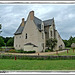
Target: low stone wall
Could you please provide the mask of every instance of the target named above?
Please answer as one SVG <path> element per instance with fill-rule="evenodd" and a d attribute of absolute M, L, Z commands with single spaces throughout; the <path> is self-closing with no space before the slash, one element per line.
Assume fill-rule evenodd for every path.
<path fill-rule="evenodd" d="M 31 60 L 35 59 L 33 60 L 73 60 L 74 59 L 75 61 L 75 56 L 42 56 L 38 55 L 40 56 L 37 56 L 33 55 L 35 56 L 31 55 L 33 56 L 29 55 L 30 56 L 26 55 L 0 55 L 0 59 L 14 59 L 16 56 L 16 59 L 22 59 L 27 60 L 25 59 L 29 60 L 27 59 Z"/>

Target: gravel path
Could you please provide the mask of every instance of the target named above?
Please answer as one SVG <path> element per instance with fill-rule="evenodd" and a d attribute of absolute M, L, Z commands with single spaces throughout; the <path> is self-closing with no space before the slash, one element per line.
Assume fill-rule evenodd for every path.
<path fill-rule="evenodd" d="M 0 53 L 1 54 L 7 54 L 18 55 L 38 55 L 38 53 L 33 53 L 29 54 L 21 53 Z M 42 53 L 39 53 L 39 55 L 47 55 L 56 54 L 56 52 L 46 52 Z M 65 50 L 61 51 L 58 51 L 58 53 L 61 53 L 67 51 Z"/>

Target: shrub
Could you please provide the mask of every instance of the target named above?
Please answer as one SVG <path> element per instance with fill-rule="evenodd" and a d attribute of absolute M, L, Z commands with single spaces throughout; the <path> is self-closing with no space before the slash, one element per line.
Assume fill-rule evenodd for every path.
<path fill-rule="evenodd" d="M 17 52 L 13 49 L 11 49 L 7 52 L 15 53 Z"/>
<path fill-rule="evenodd" d="M 16 50 L 16 53 L 35 53 L 37 51 L 25 51 L 21 49 L 22 50 Z"/>
<path fill-rule="evenodd" d="M 27 53 L 35 53 L 35 51 L 27 51 Z"/>
<path fill-rule="evenodd" d="M 45 50 L 45 52 L 48 52 L 48 50 Z"/>

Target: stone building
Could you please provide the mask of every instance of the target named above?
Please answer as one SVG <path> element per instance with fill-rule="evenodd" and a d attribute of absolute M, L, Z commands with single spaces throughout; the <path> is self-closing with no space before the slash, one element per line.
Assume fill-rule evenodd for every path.
<path fill-rule="evenodd" d="M 37 52 L 44 52 L 46 47 L 46 40 L 50 38 L 56 38 L 57 40 L 58 41 L 56 46 L 54 50 L 58 50 L 61 45 L 63 50 L 65 47 L 64 43 L 61 38 L 58 32 L 55 28 L 54 18 L 52 19 L 47 20 L 43 21 L 40 19 L 34 16 L 34 11 L 30 11 L 29 15 L 28 16 L 26 22 L 23 17 L 22 20 L 22 21 L 19 27 L 15 33 L 14 34 L 14 48 L 18 50 L 22 49 L 26 51 L 31 51 L 35 50 Z"/>

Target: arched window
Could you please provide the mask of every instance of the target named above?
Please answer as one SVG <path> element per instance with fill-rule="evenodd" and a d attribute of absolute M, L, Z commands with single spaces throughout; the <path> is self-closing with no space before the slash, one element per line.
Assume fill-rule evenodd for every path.
<path fill-rule="evenodd" d="M 26 40 L 27 38 L 27 32 L 25 38 Z"/>

